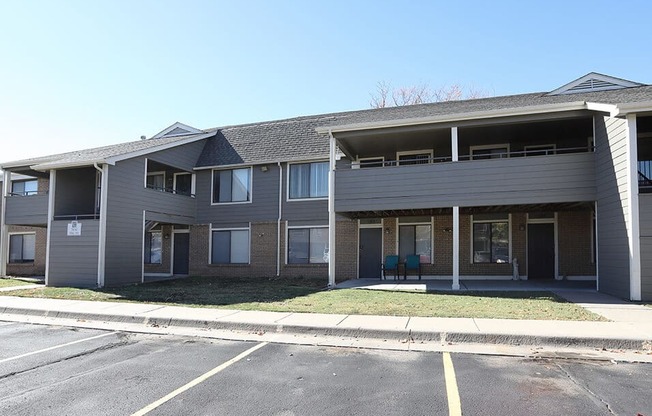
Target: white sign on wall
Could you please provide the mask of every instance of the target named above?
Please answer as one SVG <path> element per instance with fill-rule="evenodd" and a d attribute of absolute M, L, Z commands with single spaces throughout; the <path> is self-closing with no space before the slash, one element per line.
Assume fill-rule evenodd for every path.
<path fill-rule="evenodd" d="M 71 221 L 67 226 L 67 236 L 81 236 L 82 226 L 82 224 L 75 220 L 76 221 Z"/>

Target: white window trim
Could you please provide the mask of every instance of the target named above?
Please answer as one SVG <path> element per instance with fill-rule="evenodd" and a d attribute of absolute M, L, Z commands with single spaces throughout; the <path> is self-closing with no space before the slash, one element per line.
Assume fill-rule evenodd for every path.
<path fill-rule="evenodd" d="M 328 200 L 328 196 L 323 197 L 303 198 L 289 198 L 290 190 L 290 181 L 291 171 L 290 166 L 300 164 L 325 163 L 329 163 L 329 160 L 312 160 L 310 161 L 303 161 L 287 163 L 286 170 L 287 170 L 286 191 L 286 202 L 292 202 L 319 201 Z"/>
<path fill-rule="evenodd" d="M 163 184 L 165 189 L 166 176 L 165 171 L 155 171 L 153 172 L 147 172 L 145 178 L 145 188 L 150 189 L 158 191 L 161 191 L 158 189 L 148 188 L 147 183 L 147 181 L 148 177 L 153 176 L 157 176 L 162 175 L 163 177 Z"/>
<path fill-rule="evenodd" d="M 424 150 L 420 150 L 404 151 L 396 152 L 396 162 L 397 166 L 400 166 L 400 156 L 418 155 L 425 154 L 429 154 L 429 158 L 428 163 L 432 163 L 433 161 L 434 149 L 422 149 Z M 412 164 L 412 162 L 409 163 Z"/>
<path fill-rule="evenodd" d="M 28 179 L 21 179 L 11 180 L 10 183 L 10 193 L 12 196 L 13 194 L 19 195 L 13 191 L 14 184 L 19 183 L 36 182 L 36 189 L 35 193 L 29 194 L 25 193 L 25 190 L 24 192 L 19 194 L 21 196 L 30 196 L 37 195 L 39 194 L 38 187 L 38 178 L 32 178 Z"/>
<path fill-rule="evenodd" d="M 473 245 L 474 241 L 474 232 L 473 223 L 483 223 L 504 222 L 504 220 L 473 220 L 474 215 L 470 215 L 470 255 L 469 260 L 470 264 L 478 264 L 482 265 L 491 264 L 499 264 L 491 262 L 476 263 L 473 261 L 474 257 Z M 508 223 L 508 264 L 512 264 L 513 258 L 512 252 L 513 248 L 512 227 L 512 214 L 508 213 L 507 219 Z"/>
<path fill-rule="evenodd" d="M 551 146 L 552 148 L 552 155 L 556 154 L 556 144 L 552 143 L 549 144 L 535 145 L 524 146 L 524 156 L 531 156 L 527 154 L 528 151 L 537 150 L 548 150 Z"/>
<path fill-rule="evenodd" d="M 34 258 L 35 256 L 34 263 L 36 262 L 36 232 L 32 232 L 26 231 L 24 232 L 8 232 L 7 242 L 6 253 L 6 258 L 7 264 L 26 264 L 26 263 L 10 263 L 10 256 L 11 236 L 16 235 L 34 235 L 35 237 Z M 31 264 L 32 263 L 28 263 L 27 264 Z"/>
<path fill-rule="evenodd" d="M 211 223 L 209 235 L 208 254 L 208 265 L 227 265 L 225 266 L 234 265 L 251 265 L 251 247 L 252 243 L 251 238 L 251 222 L 248 227 L 229 227 L 213 228 Z M 248 231 L 248 237 L 249 241 L 248 250 L 248 263 L 212 263 L 212 241 L 213 231 Z M 190 230 L 178 230 L 174 232 L 183 233 L 189 233 Z"/>
<path fill-rule="evenodd" d="M 194 173 L 186 172 L 177 172 L 173 173 L 173 189 L 176 195 L 177 179 L 177 177 L 183 175 L 191 175 L 191 194 L 190 196 L 194 197 L 195 193 L 195 175 Z"/>
<path fill-rule="evenodd" d="M 356 160 L 352 162 L 352 169 L 360 169 L 361 167 L 361 162 L 363 162 L 373 160 L 380 160 L 384 167 L 385 160 L 385 156 L 380 156 L 378 157 L 372 157 L 356 158 Z"/>
<path fill-rule="evenodd" d="M 396 218 L 396 236 L 395 240 L 396 248 L 396 254 L 398 255 L 400 251 L 399 247 L 399 243 L 400 225 L 430 225 L 431 229 L 430 237 L 431 239 L 431 252 L 430 254 L 431 262 L 427 263 L 421 263 L 424 264 L 434 264 L 435 258 L 434 259 L 435 251 L 434 224 L 434 216 L 430 216 L 430 222 L 417 222 L 401 223 L 399 217 Z"/>
<path fill-rule="evenodd" d="M 151 239 L 150 242 L 150 262 L 148 263 L 143 263 L 146 265 L 163 265 L 163 254 L 164 236 L 162 228 L 159 230 L 153 230 L 154 226 L 150 231 L 146 231 L 145 234 L 146 236 L 147 234 L 160 233 L 161 235 L 161 261 L 158 263 L 151 263 Z M 144 244 L 143 250 L 145 250 L 146 246 L 146 244 Z M 144 254 L 146 253 L 143 253 L 143 261 L 144 259 Z M 173 252 L 171 257 L 173 258 Z"/>
<path fill-rule="evenodd" d="M 285 264 L 294 266 L 297 265 L 301 266 L 308 264 L 308 265 L 315 264 L 319 265 L 323 264 L 328 265 L 328 262 L 322 263 L 291 263 L 293 264 L 288 263 L 289 237 L 289 230 L 296 229 L 305 229 L 322 228 L 327 229 L 330 227 L 327 225 L 320 225 L 312 226 L 314 225 L 298 226 L 289 226 L 286 220 L 285 235 Z M 330 257 L 330 247 L 328 247 L 329 253 Z"/>
<path fill-rule="evenodd" d="M 506 158 L 510 157 L 510 143 L 499 143 L 497 144 L 481 145 L 469 146 L 469 152 L 470 160 L 485 160 L 483 159 L 474 159 L 473 150 L 499 149 L 506 148 L 506 154 L 507 154 Z M 477 155 L 480 156 L 486 156 L 484 155 Z"/>
<path fill-rule="evenodd" d="M 253 166 L 246 167 L 242 167 L 222 169 L 211 169 L 211 184 L 210 197 L 211 205 L 213 206 L 220 205 L 218 206 L 228 205 L 251 204 L 253 201 Z M 242 169 L 250 169 L 248 189 L 249 197 L 249 201 L 220 202 L 214 202 L 214 194 L 213 196 L 214 188 L 214 173 L 217 171 L 228 171 L 239 170 Z M 193 187 L 194 185 L 194 179 L 193 181 Z"/>

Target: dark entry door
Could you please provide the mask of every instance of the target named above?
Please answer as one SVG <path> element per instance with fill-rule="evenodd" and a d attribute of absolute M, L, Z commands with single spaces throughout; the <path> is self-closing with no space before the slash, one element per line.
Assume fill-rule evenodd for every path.
<path fill-rule="evenodd" d="M 382 252 L 382 228 L 360 228 L 360 235 L 359 260 L 359 278 L 380 278 L 381 274 Z"/>
<path fill-rule="evenodd" d="M 173 269 L 173 274 L 177 275 L 187 275 L 189 272 L 189 233 L 174 233 L 174 242 Z"/>
<path fill-rule="evenodd" d="M 555 252 L 554 229 L 554 224 L 543 223 L 545 224 L 528 224 L 528 279 L 554 279 L 555 267 Z"/>

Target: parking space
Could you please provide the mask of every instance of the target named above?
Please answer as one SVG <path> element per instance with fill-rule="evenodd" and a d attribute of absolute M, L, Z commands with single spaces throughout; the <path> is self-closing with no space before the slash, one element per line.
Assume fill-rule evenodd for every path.
<path fill-rule="evenodd" d="M 458 391 L 463 414 L 611 414 L 652 414 L 648 387 L 652 381 L 651 366 L 587 362 L 554 361 L 472 355 L 357 349 L 243 342 L 125 333 L 21 324 L 0 324 L 0 414 L 24 415 L 209 414 L 242 415 L 254 414 L 385 415 L 439 415 L 456 413 L 454 391 Z"/>

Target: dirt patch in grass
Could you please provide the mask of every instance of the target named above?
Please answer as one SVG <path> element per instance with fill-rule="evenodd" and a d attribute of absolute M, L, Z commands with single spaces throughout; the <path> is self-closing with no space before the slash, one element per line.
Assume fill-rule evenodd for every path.
<path fill-rule="evenodd" d="M 197 277 L 184 279 L 114 288 L 96 289 L 49 288 L 33 290 L 24 290 L 6 293 L 17 296 L 86 300 L 143 302 L 186 306 L 288 312 L 404 316 L 558 320 L 600 321 L 604 319 L 547 291 L 535 292 L 514 291 L 510 292 L 499 291 L 465 292 L 454 293 L 448 292 L 419 293 L 353 289 L 325 290 L 323 279 L 296 278 L 292 279 L 216 278 Z"/>

